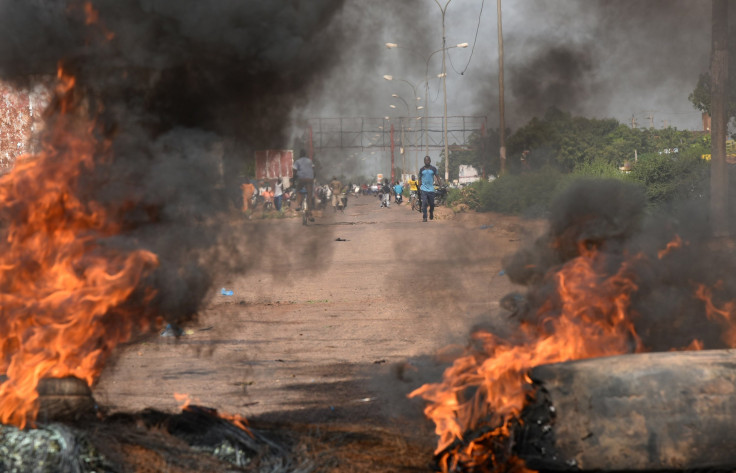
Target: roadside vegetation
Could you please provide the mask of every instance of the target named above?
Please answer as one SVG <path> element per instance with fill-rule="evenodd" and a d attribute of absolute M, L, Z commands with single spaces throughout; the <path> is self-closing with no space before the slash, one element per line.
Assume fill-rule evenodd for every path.
<path fill-rule="evenodd" d="M 578 179 L 615 179 L 641 186 L 646 193 L 649 205 L 654 208 L 673 205 L 684 200 L 708 198 L 709 178 L 709 161 L 702 157 L 710 154 L 710 135 L 702 132 L 680 131 L 674 128 L 658 129 L 633 129 L 612 119 L 592 119 L 572 116 L 557 109 L 551 109 L 541 118 L 535 118 L 507 138 L 507 159 L 506 172 L 492 181 L 482 180 L 458 189 L 450 189 L 447 204 L 479 211 L 488 211 L 531 216 L 543 216 L 556 195 Z M 470 164 L 486 176 L 498 175 L 500 168 L 498 156 L 498 135 L 490 133 L 484 137 L 476 135 L 472 138 L 473 150 L 450 151 L 450 179 L 457 179 L 459 164 Z M 444 167 L 444 160 L 437 167 Z"/>

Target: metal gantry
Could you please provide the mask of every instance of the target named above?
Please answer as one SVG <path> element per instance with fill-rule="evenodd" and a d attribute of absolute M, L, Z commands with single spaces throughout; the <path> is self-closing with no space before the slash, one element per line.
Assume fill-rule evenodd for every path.
<path fill-rule="evenodd" d="M 335 149 L 357 149 L 361 151 L 390 148 L 390 134 L 391 124 L 397 130 L 404 129 L 404 142 L 401 141 L 401 136 L 394 136 L 395 145 L 411 151 L 432 149 L 436 150 L 445 148 L 444 135 L 443 116 L 422 118 L 412 117 L 373 118 L 369 117 L 339 117 L 333 118 L 317 117 L 307 120 L 314 150 Z M 447 144 L 454 148 L 468 148 L 470 135 L 475 132 L 483 133 L 486 127 L 486 116 L 449 116 L 447 122 Z"/>

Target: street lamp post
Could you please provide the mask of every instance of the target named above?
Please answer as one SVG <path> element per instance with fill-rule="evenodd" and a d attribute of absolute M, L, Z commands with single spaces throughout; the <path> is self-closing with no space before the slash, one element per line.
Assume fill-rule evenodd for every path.
<path fill-rule="evenodd" d="M 433 55 L 439 52 L 443 52 L 442 73 L 437 76 L 443 78 L 444 104 L 444 124 L 443 128 L 446 163 L 445 176 L 447 181 L 449 178 L 449 157 L 447 137 L 447 105 L 446 82 L 446 73 L 445 50 L 456 48 L 468 48 L 468 42 L 460 43 L 446 48 L 445 27 L 444 20 L 446 9 L 451 0 L 448 0 L 444 9 L 438 4 L 442 12 L 443 32 L 443 47 L 430 53 L 426 58 L 425 79 L 425 103 L 424 110 L 425 110 L 423 127 L 425 138 L 425 152 L 429 155 L 428 124 L 429 95 L 428 91 L 429 77 L 428 66 Z M 388 42 L 384 44 L 388 49 L 401 48 L 397 43 Z M 420 57 L 424 57 L 410 49 L 402 48 Z M 384 75 L 385 80 L 391 80 L 394 78 L 389 75 Z M 403 81 L 411 84 L 408 81 Z"/>
<path fill-rule="evenodd" d="M 444 104 L 444 123 L 443 132 L 444 136 L 445 168 L 445 182 L 447 183 L 449 179 L 449 156 L 448 139 L 447 110 L 446 67 L 446 51 L 447 49 L 446 44 L 445 21 L 446 12 L 451 0 L 447 0 L 444 7 L 440 4 L 439 0 L 434 0 L 440 9 L 442 16 L 442 49 L 443 53 L 442 58 L 442 75 Z"/>
<path fill-rule="evenodd" d="M 409 81 L 401 78 L 395 78 L 391 75 L 387 74 L 382 76 L 385 80 L 390 81 L 397 80 L 405 83 L 411 87 L 414 96 L 416 100 L 415 105 L 415 111 L 417 115 L 420 110 L 427 108 L 416 104 L 423 99 L 417 94 L 417 90 L 415 85 Z M 418 141 L 416 135 L 416 129 L 413 134 L 414 134 L 415 160 L 415 167 L 419 168 L 418 167 Z M 415 121 L 419 124 L 421 117 L 415 116 Z M 393 43 L 385 43 L 388 45 L 394 45 L 391 47 L 399 47 Z M 404 102 L 407 106 L 408 114 L 410 114 L 408 106 L 405 100 Z M 398 97 L 395 93 L 392 96 Z M 423 133 L 424 131 L 423 125 L 422 129 Z M 426 94 L 425 96 L 425 102 L 426 100 Z"/>
<path fill-rule="evenodd" d="M 401 146 L 400 150 L 402 157 L 402 172 L 406 172 L 406 149 L 404 137 L 404 129 L 403 118 L 399 117 L 400 121 L 401 131 Z M 408 103 L 401 97 L 397 94 L 392 94 L 392 97 L 396 98 L 400 100 L 404 103 L 407 113 L 407 117 L 411 112 Z M 390 107 L 395 109 L 397 107 L 391 103 Z"/>
<path fill-rule="evenodd" d="M 504 174 L 506 166 L 505 128 L 504 97 L 504 71 L 503 67 L 504 57 L 503 42 L 501 8 L 501 0 L 497 0 L 497 13 L 498 35 L 499 59 L 499 119 L 500 123 L 499 128 L 499 146 L 500 168 L 500 174 Z"/>

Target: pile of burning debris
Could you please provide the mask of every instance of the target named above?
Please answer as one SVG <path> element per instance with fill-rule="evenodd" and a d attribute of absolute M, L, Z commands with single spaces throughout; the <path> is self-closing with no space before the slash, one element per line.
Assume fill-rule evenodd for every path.
<path fill-rule="evenodd" d="M 22 429 L 10 425 L 0 426 L 0 471 L 66 472 L 77 473 L 99 471 L 112 472 L 141 471 L 137 465 L 146 465 L 152 471 L 228 471 L 228 467 L 233 471 L 303 472 L 312 471 L 312 464 L 306 457 L 301 460 L 291 452 L 295 439 L 276 433 L 268 433 L 246 426 L 243 419 L 233 416 L 219 414 L 216 410 L 200 406 L 186 405 L 177 415 L 147 409 L 141 413 L 104 415 L 96 404 L 86 383 L 74 377 L 42 379 L 38 387 L 38 428 Z"/>
<path fill-rule="evenodd" d="M 512 293 L 500 302 L 508 310 L 512 328 L 475 330 L 468 350 L 448 367 L 441 382 L 426 384 L 411 394 L 427 400 L 426 415 L 434 421 L 440 440 L 436 451 L 437 469 L 443 471 L 483 472 L 534 469 L 548 471 L 679 471 L 692 470 L 731 471 L 736 465 L 736 457 L 728 439 L 736 406 L 736 375 L 732 372 L 736 356 L 736 285 L 733 277 L 736 261 L 730 244 L 712 242 L 703 211 L 659 216 L 645 216 L 646 202 L 642 190 L 619 181 L 577 182 L 553 204 L 548 233 L 506 261 L 506 271 L 514 283 L 527 285 L 527 294 Z"/>
<path fill-rule="evenodd" d="M 223 472 L 282 473 L 342 472 L 389 473 L 424 470 L 432 458 L 427 443 L 409 441 L 399 432 L 375 426 L 344 423 L 336 424 L 262 423 L 258 426 L 246 425 L 243 419 L 202 406 L 185 405 L 178 414 L 149 409 L 135 413 L 103 414 L 104 407 L 96 405 L 86 384 L 77 378 L 43 379 L 39 385 L 39 407 L 37 427 L 21 429 L 8 425 L 0 425 L 0 472 L 75 473 L 177 472 L 182 473 Z"/>

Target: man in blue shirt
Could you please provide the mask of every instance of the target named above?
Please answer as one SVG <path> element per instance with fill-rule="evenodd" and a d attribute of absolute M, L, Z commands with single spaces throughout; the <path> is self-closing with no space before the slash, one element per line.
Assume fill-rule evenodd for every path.
<path fill-rule="evenodd" d="M 396 181 L 393 189 L 395 197 L 395 201 L 397 204 L 401 204 L 403 199 L 402 194 L 403 196 L 403 187 L 400 183 L 400 182 Z"/>
<path fill-rule="evenodd" d="M 424 161 L 425 165 L 420 169 L 418 174 L 419 178 L 423 218 L 423 222 L 427 222 L 427 211 L 429 208 L 429 219 L 433 221 L 433 217 L 435 192 L 434 184 L 438 179 L 438 173 L 436 168 L 430 164 L 432 159 L 428 156 L 424 156 Z"/>

